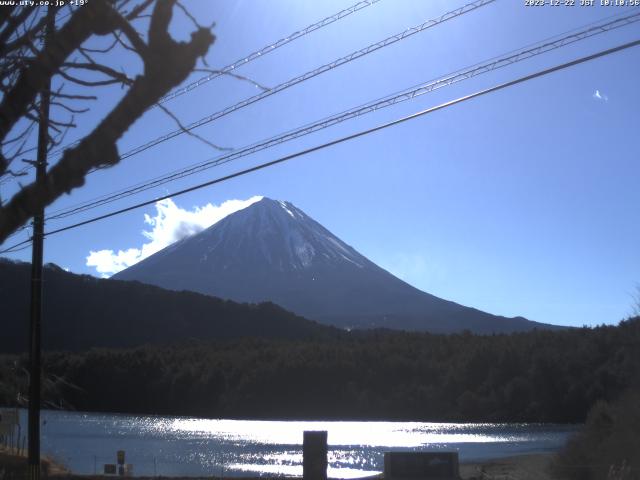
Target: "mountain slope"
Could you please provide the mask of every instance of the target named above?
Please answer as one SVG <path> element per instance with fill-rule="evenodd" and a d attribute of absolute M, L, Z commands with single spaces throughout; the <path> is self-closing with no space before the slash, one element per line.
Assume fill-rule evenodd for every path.
<path fill-rule="evenodd" d="M 453 332 L 467 329 L 477 333 L 525 331 L 537 327 L 548 327 L 519 317 L 511 318 L 496 316 L 442 299 L 416 289 L 373 263 L 290 203 L 264 199 L 227 217 L 205 230 L 172 245 L 112 277 L 119 280 L 136 280 L 174 290 L 188 290 L 244 302 L 272 301 L 302 316 L 325 323 L 348 328 L 368 328 L 379 327 L 438 332 Z"/>
<path fill-rule="evenodd" d="M 298 339 L 332 337 L 341 333 L 337 330 L 303 319 L 273 304 L 245 305 L 191 292 L 176 292 L 134 282 L 122 282 L 69 273 L 54 265 L 47 265 L 44 270 L 43 309 L 43 346 L 50 350 L 85 350 L 92 347 L 123 347 L 154 343 L 158 344 L 179 343 L 190 339 L 209 340 L 225 340 L 245 337 Z M 10 353 L 25 351 L 28 345 L 29 293 L 30 264 L 12 262 L 0 258 L 0 303 L 2 310 L 2 334 L 0 338 L 0 353 Z"/>

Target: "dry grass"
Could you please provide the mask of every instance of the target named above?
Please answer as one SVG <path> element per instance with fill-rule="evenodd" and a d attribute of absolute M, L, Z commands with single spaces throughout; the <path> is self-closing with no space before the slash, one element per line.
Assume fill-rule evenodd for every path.
<path fill-rule="evenodd" d="M 18 454 L 15 450 L 4 447 L 0 447 L 0 480 L 22 480 L 27 478 L 27 458 L 25 453 Z M 65 467 L 57 463 L 50 458 L 44 457 L 41 461 L 41 471 L 44 478 L 51 476 L 68 476 L 69 472 Z"/>

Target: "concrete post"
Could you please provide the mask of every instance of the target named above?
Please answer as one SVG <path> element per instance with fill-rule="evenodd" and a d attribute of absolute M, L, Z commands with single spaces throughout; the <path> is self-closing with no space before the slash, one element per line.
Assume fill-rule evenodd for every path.
<path fill-rule="evenodd" d="M 303 480 L 327 480 L 327 455 L 328 451 L 327 444 L 327 431 L 305 431 L 303 443 Z"/>

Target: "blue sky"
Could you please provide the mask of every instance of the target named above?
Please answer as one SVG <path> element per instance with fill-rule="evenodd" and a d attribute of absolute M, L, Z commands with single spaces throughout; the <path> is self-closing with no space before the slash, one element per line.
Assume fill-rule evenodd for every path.
<path fill-rule="evenodd" d="M 153 206 L 47 238 L 44 259 L 79 273 L 100 274 L 86 263 L 91 251 L 140 249 L 153 241 L 168 242 L 183 227 L 222 214 L 216 207 L 229 199 L 244 200 L 260 195 L 292 202 L 374 262 L 422 290 L 487 312 L 565 325 L 615 323 L 631 314 L 635 288 L 640 281 L 639 163 L 640 48 L 634 48 L 431 114 L 419 119 L 247 176 L 176 198 L 158 210 Z M 615 14 L 630 11 L 622 7 L 524 7 L 524 1 L 500 0 L 284 91 L 197 130 L 199 134 L 220 145 L 236 148 Z M 327 141 L 531 72 L 639 38 L 640 22 L 442 89 L 404 103 L 342 124 L 108 206 L 48 225 L 52 229 L 179 189 Z M 269 87 L 457 7 L 465 1 L 384 0 L 294 42 L 237 71 Z M 211 68 L 219 68 L 356 2 L 350 1 L 190 1 L 184 2 L 204 25 L 215 21 L 216 41 L 206 58 Z M 196 139 L 183 135 L 88 177 L 87 185 L 49 207 L 54 211 L 215 156 L 216 152 Z M 227 77 L 214 80 L 166 105 L 186 124 L 259 92 L 256 86 Z M 157 109 L 146 114 L 118 145 L 122 153 L 176 127 L 170 119 Z M 69 141 L 91 129 L 122 91 L 118 88 L 103 89 L 103 99 L 91 109 Z M 172 33 L 185 39 L 194 26 L 177 14 Z M 112 60 L 128 71 L 140 67 L 124 54 Z M 12 257 L 28 261 L 28 249 Z M 11 194 L 13 186 L 3 189 L 3 197 Z M 144 220 L 158 218 L 155 227 Z"/>

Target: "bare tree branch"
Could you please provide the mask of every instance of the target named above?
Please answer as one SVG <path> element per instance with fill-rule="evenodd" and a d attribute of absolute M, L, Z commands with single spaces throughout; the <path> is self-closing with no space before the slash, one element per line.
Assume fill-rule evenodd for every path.
<path fill-rule="evenodd" d="M 134 82 L 125 74 L 117 71 L 105 65 L 94 63 L 66 62 L 62 64 L 64 68 L 69 68 L 87 70 L 99 72 L 111 77 L 117 82 L 115 83 L 121 83 L 126 85 L 130 85 Z"/>
<path fill-rule="evenodd" d="M 234 148 L 226 147 L 222 147 L 213 143 L 197 134 L 182 124 L 178 117 L 174 114 L 167 108 L 161 104 L 156 104 L 159 108 L 165 112 L 168 116 L 172 118 L 181 130 L 188 135 L 193 137 L 209 146 L 218 151 L 230 151 Z"/>
<path fill-rule="evenodd" d="M 98 53 L 107 53 L 111 51 L 116 45 L 118 41 L 116 37 L 113 42 L 107 47 L 103 49 L 84 47 L 79 47 L 79 51 L 81 52 Z"/>
<path fill-rule="evenodd" d="M 37 58 L 20 75 L 13 88 L 4 95 L 0 107 L 0 140 L 4 139 L 15 124 L 24 114 L 39 92 L 45 85 L 48 80 L 60 67 L 64 60 L 92 34 L 103 34 L 108 33 L 114 16 L 112 8 L 107 0 L 94 0 L 78 10 L 64 26 L 54 34 L 48 47 L 38 54 Z M 0 165 L 0 176 L 4 170 Z"/>
<path fill-rule="evenodd" d="M 67 73 L 65 70 L 61 70 L 57 73 L 67 80 L 78 85 L 89 87 L 96 87 L 110 85 L 115 84 L 119 84 L 126 83 L 121 80 L 117 79 L 99 80 L 93 81 L 80 79 Z M 128 82 L 125 84 L 130 84 L 133 82 Z"/>
<path fill-rule="evenodd" d="M 143 74 L 137 76 L 124 96 L 109 114 L 86 136 L 76 145 L 65 150 L 58 162 L 50 168 L 41 184 L 32 183 L 24 187 L 6 204 L 0 207 L 0 243 L 4 242 L 7 236 L 23 225 L 42 207 L 50 204 L 62 195 L 84 184 L 86 174 L 92 169 L 116 165 L 120 160 L 116 143 L 138 118 L 150 107 L 173 88 L 183 82 L 195 67 L 197 60 L 205 55 L 215 38 L 207 28 L 201 28 L 193 32 L 189 42 L 176 42 L 168 32 L 175 0 L 162 0 L 155 3 L 145 45 L 136 32 L 135 36 L 144 46 L 134 45 L 144 64 Z M 49 49 L 35 60 L 48 62 L 46 67 L 34 64 L 22 75 L 12 93 L 18 95 L 19 99 L 14 99 L 5 94 L 0 109 L 0 118 L 7 110 L 9 118 L 0 123 L 0 140 L 4 137 L 14 123 L 28 113 L 28 106 L 33 103 L 37 90 L 42 88 L 42 77 L 58 71 L 71 52 L 79 47 L 91 32 L 101 35 L 114 32 L 128 22 L 105 0 L 94 0 L 85 8 L 78 10 L 67 24 L 56 33 L 58 45 L 62 52 Z M 36 82 L 27 92 L 24 77 L 32 76 Z M 71 31 L 66 27 L 72 24 L 81 32 Z M 80 12 L 88 24 L 79 24 Z M 105 14 L 98 22 L 94 16 L 98 13 Z M 60 41 L 64 36 L 69 37 L 66 44 Z M 131 42 L 131 37 L 125 32 Z"/>
<path fill-rule="evenodd" d="M 69 99 L 74 100 L 97 100 L 97 96 L 91 95 L 69 94 L 58 92 L 52 92 L 53 97 Z"/>
<path fill-rule="evenodd" d="M 54 127 L 67 127 L 74 128 L 78 126 L 72 122 L 74 121 L 72 120 L 69 122 L 64 122 L 56 120 L 50 118 L 49 121 L 49 126 L 59 132 L 62 131 L 59 129 Z"/>
<path fill-rule="evenodd" d="M 32 41 L 35 35 L 39 32 L 43 31 L 47 20 L 47 16 L 42 16 L 38 23 L 29 28 L 30 29 L 11 43 L 4 44 L 0 50 L 0 55 L 5 55 L 22 47 L 26 46 L 27 42 Z"/>
<path fill-rule="evenodd" d="M 0 27 L 2 27 L 7 20 L 11 17 L 15 8 L 15 5 L 8 5 L 1 9 L 0 10 Z"/>
<path fill-rule="evenodd" d="M 0 45 L 3 50 L 6 43 L 17 30 L 28 18 L 32 13 L 34 13 L 32 9 L 27 8 L 23 8 L 19 14 L 15 16 L 10 16 L 7 20 L 7 26 L 0 33 Z"/>
<path fill-rule="evenodd" d="M 202 25 L 200 25 L 196 18 L 185 8 L 179 0 L 175 3 L 185 15 L 192 23 L 196 28 L 202 28 Z"/>
<path fill-rule="evenodd" d="M 130 21 L 140 17 L 141 14 L 152 4 L 154 0 L 146 0 L 136 7 L 129 13 L 125 16 L 126 21 Z"/>
<path fill-rule="evenodd" d="M 116 38 L 124 47 L 137 53 L 144 59 L 147 53 L 147 46 L 143 40 L 129 22 L 120 17 L 118 23 L 119 28 L 131 43 L 132 46 L 126 45 L 121 39 L 117 32 L 113 32 Z"/>
<path fill-rule="evenodd" d="M 56 106 L 62 108 L 67 111 L 71 113 L 79 114 L 88 112 L 90 110 L 89 108 L 79 109 L 75 109 L 61 102 L 53 101 L 49 103 L 53 106 Z"/>
<path fill-rule="evenodd" d="M 243 81 L 247 82 L 260 89 L 263 91 L 267 91 L 271 89 L 265 86 L 250 78 L 245 76 L 241 75 L 228 71 L 212 69 L 204 68 L 198 68 L 193 70 L 196 72 L 201 72 L 210 74 L 215 75 L 224 75 Z"/>
<path fill-rule="evenodd" d="M 2 147 L 4 147 L 16 142 L 20 141 L 21 137 L 22 138 L 29 133 L 29 132 L 33 127 L 33 122 L 23 129 L 23 131 L 14 137 L 10 139 L 5 141 L 2 143 Z"/>

